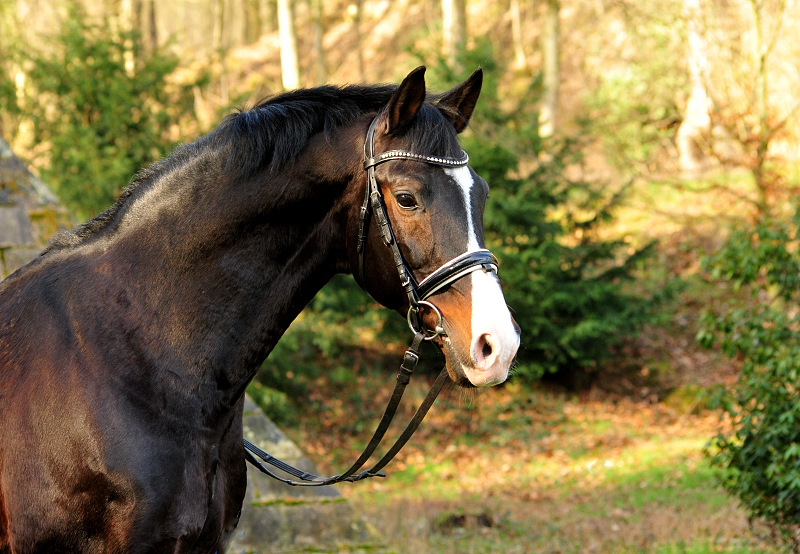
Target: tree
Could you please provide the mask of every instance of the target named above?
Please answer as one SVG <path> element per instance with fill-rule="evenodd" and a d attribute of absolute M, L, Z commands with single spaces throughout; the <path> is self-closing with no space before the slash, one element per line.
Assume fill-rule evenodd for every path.
<path fill-rule="evenodd" d="M 665 0 L 659 3 L 623 2 L 608 3 L 604 15 L 606 26 L 618 29 L 617 40 L 611 44 L 604 40 L 586 45 L 586 51 L 596 52 L 588 69 L 590 81 L 586 91 L 581 115 L 582 133 L 602 149 L 605 160 L 622 181 L 641 178 L 663 181 L 665 169 L 670 169 L 676 159 L 674 143 L 677 127 L 682 119 L 682 98 L 689 96 L 690 88 L 686 66 L 686 33 L 681 0 Z M 584 18 L 594 20 L 599 16 L 593 8 Z"/>
<path fill-rule="evenodd" d="M 168 131 L 186 118 L 193 119 L 191 87 L 203 82 L 195 81 L 179 85 L 168 80 L 178 63 L 177 57 L 157 51 L 145 59 L 141 54 L 141 43 L 136 33 L 112 33 L 109 27 L 87 24 L 79 11 L 72 11 L 49 53 L 31 53 L 26 63 L 31 66 L 25 96 L 26 110 L 34 125 L 35 161 L 45 179 L 74 214 L 84 218 L 97 213 L 112 203 L 136 172 L 169 152 L 175 145 Z M 126 54 L 129 50 L 138 61 L 134 76 L 129 72 Z"/>
<path fill-rule="evenodd" d="M 281 63 L 282 83 L 284 89 L 297 89 L 300 85 L 299 57 L 295 24 L 294 4 L 294 0 L 277 0 L 278 4 L 278 11 Z"/>
<path fill-rule="evenodd" d="M 442 0 L 443 28 L 443 52 L 447 61 L 452 67 L 460 69 L 460 60 L 464 53 L 466 46 L 467 29 L 466 16 L 466 0 Z"/>
<path fill-rule="evenodd" d="M 706 155 L 701 145 L 708 143 L 710 128 L 710 103 L 705 84 L 708 77 L 708 61 L 707 48 L 701 24 L 703 20 L 699 0 L 683 0 L 683 12 L 686 19 L 688 32 L 687 55 L 691 92 L 685 108 L 683 119 L 677 133 L 677 143 L 680 166 L 685 175 L 691 176 L 707 166 Z"/>
<path fill-rule="evenodd" d="M 250 44 L 255 42 L 261 37 L 262 27 L 262 21 L 260 11 L 259 0 L 244 0 L 244 44 Z"/>
<path fill-rule="evenodd" d="M 580 161 L 575 142 L 568 140 L 548 141 L 547 157 L 540 158 L 543 147 L 535 105 L 538 81 L 514 108 L 502 108 L 497 88 L 502 69 L 491 62 L 485 65 L 488 77 L 482 94 L 481 115 L 474 124 L 475 132 L 463 140 L 471 159 L 471 166 L 492 185 L 485 217 L 486 243 L 501 261 L 500 274 L 507 301 L 522 329 L 523 338 L 518 360 L 518 374 L 534 380 L 547 373 L 560 372 L 567 384 L 578 387 L 587 385 L 588 372 L 610 355 L 614 346 L 633 335 L 642 324 L 651 319 L 654 299 L 626 292 L 625 283 L 631 281 L 637 264 L 649 256 L 654 243 L 626 255 L 627 246 L 620 241 L 600 239 L 598 228 L 609 219 L 625 191 L 609 192 L 603 183 L 592 183 L 567 177 L 566 167 Z M 482 60 L 493 59 L 485 51 L 478 54 Z"/>
<path fill-rule="evenodd" d="M 312 16 L 314 33 L 313 40 L 315 56 L 316 76 L 316 81 L 317 85 L 324 85 L 327 81 L 327 68 L 323 41 L 324 37 L 324 27 L 323 23 L 324 17 L 324 6 L 322 0 L 309 0 Z"/>
<path fill-rule="evenodd" d="M 784 199 L 788 191 L 782 189 L 783 178 L 780 157 L 771 149 L 776 141 L 787 136 L 790 124 L 796 122 L 800 104 L 795 94 L 790 96 L 791 101 L 778 102 L 774 82 L 781 82 L 784 91 L 795 89 L 800 85 L 800 67 L 794 63 L 783 63 L 787 59 L 797 59 L 796 42 L 784 39 L 789 34 L 782 32 L 784 24 L 790 19 L 786 0 L 749 0 L 737 9 L 724 4 L 713 5 L 714 32 L 727 40 L 715 40 L 713 50 L 709 47 L 710 68 L 707 89 L 715 107 L 711 113 L 714 140 L 713 147 L 719 165 L 744 167 L 750 171 L 755 194 L 750 198 L 756 217 L 769 217 L 778 201 Z"/>
<path fill-rule="evenodd" d="M 561 77 L 560 68 L 560 0 L 547 0 L 541 43 L 543 62 L 543 90 L 539 117 L 540 125 L 539 133 L 543 137 L 552 136 L 557 129 L 558 96 Z"/>
<path fill-rule="evenodd" d="M 355 0 L 348 8 L 348 12 L 352 19 L 352 27 L 356 42 L 355 51 L 359 78 L 361 82 L 365 82 L 366 78 L 363 47 L 363 34 L 361 29 L 362 9 L 363 0 Z"/>
<path fill-rule="evenodd" d="M 512 30 L 512 37 L 514 48 L 515 66 L 518 70 L 526 67 L 526 59 L 523 42 L 522 31 L 522 18 L 520 6 L 520 0 L 510 0 L 509 16 L 511 20 Z"/>
<path fill-rule="evenodd" d="M 6 120 L 11 113 L 19 112 L 16 100 L 15 65 L 11 54 L 17 35 L 16 11 L 12 9 L 12 4 L 0 1 L 0 136 L 5 130 Z"/>
<path fill-rule="evenodd" d="M 538 80 L 511 107 L 509 97 L 502 98 L 498 90 L 505 68 L 498 63 L 488 42 L 466 53 L 462 63 L 466 66 L 483 65 L 484 77 L 479 116 L 470 121 L 472 132 L 463 134 L 462 141 L 475 171 L 490 183 L 490 195 L 485 214 L 485 236 L 487 245 L 500 259 L 500 276 L 507 302 L 521 327 L 523 337 L 518 355 L 518 374 L 528 379 L 538 379 L 546 373 L 561 371 L 566 379 L 577 385 L 585 370 L 596 366 L 610 355 L 613 347 L 636 333 L 642 324 L 652 318 L 654 304 L 661 298 L 642 296 L 626 291 L 625 284 L 631 281 L 637 265 L 651 254 L 654 242 L 628 255 L 629 244 L 599 238 L 599 227 L 612 218 L 612 213 L 624 194 L 624 189 L 611 193 L 603 183 L 592 183 L 568 178 L 566 168 L 581 158 L 575 142 L 570 140 L 548 141 L 547 157 L 539 157 L 543 149 L 535 107 L 541 84 Z M 432 88 L 445 89 L 460 81 L 461 73 L 446 64 L 431 70 Z"/>
<path fill-rule="evenodd" d="M 225 0 L 212 0 L 213 19 L 212 20 L 212 38 L 211 42 L 214 50 L 221 51 L 227 46 L 226 41 L 226 26 L 227 28 L 226 18 L 227 12 L 225 4 Z"/>

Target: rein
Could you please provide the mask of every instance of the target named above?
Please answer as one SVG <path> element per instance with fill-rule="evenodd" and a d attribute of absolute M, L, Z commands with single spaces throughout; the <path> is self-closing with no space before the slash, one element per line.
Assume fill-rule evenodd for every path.
<path fill-rule="evenodd" d="M 393 393 L 381 419 L 367 446 L 357 460 L 344 473 L 329 477 L 318 477 L 271 456 L 244 438 L 245 459 L 262 472 L 279 481 L 294 486 L 326 486 L 346 481 L 353 482 L 372 477 L 386 477 L 380 470 L 390 462 L 415 432 L 448 379 L 447 369 L 442 370 L 421 405 L 393 445 L 375 465 L 369 469 L 359 472 L 380 444 L 393 418 L 419 359 L 419 350 L 423 341 L 429 341 L 440 335 L 446 336 L 442 315 L 437 306 L 425 300 L 462 277 L 480 269 L 497 273 L 498 261 L 488 249 L 466 252 L 445 263 L 419 283 L 407 265 L 397 244 L 375 174 L 375 166 L 394 160 L 407 160 L 447 167 L 467 166 L 469 159 L 465 151 L 460 159 L 422 155 L 400 150 L 392 150 L 375 155 L 375 131 L 379 117 L 375 117 L 369 127 L 365 141 L 363 165 L 368 177 L 364 200 L 361 208 L 357 249 L 359 256 L 358 270 L 361 283 L 365 283 L 364 264 L 370 216 L 374 212 L 383 242 L 392 253 L 401 283 L 410 303 L 406 321 L 415 337 L 404 355 Z M 434 329 L 426 329 L 420 316 L 420 309 L 424 306 L 436 312 L 437 322 Z M 265 467 L 261 461 L 285 472 L 300 480 L 284 479 Z"/>

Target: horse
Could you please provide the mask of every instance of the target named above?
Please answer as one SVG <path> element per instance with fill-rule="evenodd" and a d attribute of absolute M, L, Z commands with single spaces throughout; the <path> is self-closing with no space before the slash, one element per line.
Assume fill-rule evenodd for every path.
<path fill-rule="evenodd" d="M 482 218 L 489 187 L 467 164 L 457 136 L 467 127 L 480 94 L 482 70 L 442 95 L 427 95 L 423 66 L 409 73 L 400 85 L 325 86 L 286 92 L 226 117 L 213 131 L 140 172 L 107 211 L 69 231 L 59 232 L 38 257 L 0 283 L 0 554 L 68 553 L 223 553 L 238 522 L 246 486 L 242 423 L 244 391 L 277 341 L 306 304 L 337 273 L 350 273 L 377 302 L 408 317 L 411 328 L 443 350 L 448 378 L 463 387 L 484 387 L 505 381 L 519 344 L 519 329 L 505 303 L 496 271 L 469 269 L 440 283 L 419 303 L 398 273 L 419 284 L 454 259 L 486 257 Z M 378 193 L 369 195 L 385 208 L 385 218 L 370 226 L 363 216 L 365 184 L 370 174 Z M 377 160 L 366 168 L 363 149 L 369 132 Z"/>

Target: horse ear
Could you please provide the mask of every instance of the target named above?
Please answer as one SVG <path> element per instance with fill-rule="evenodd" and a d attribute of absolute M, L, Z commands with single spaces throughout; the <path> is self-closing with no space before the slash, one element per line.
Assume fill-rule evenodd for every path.
<path fill-rule="evenodd" d="M 409 73 L 394 93 L 389 101 L 387 109 L 387 134 L 396 134 L 402 131 L 414 119 L 424 103 L 426 93 L 424 75 L 426 70 L 425 66 L 420 66 Z"/>
<path fill-rule="evenodd" d="M 452 123 L 459 134 L 466 128 L 473 113 L 475 106 L 480 95 L 483 79 L 483 71 L 479 67 L 467 80 L 443 95 L 437 105 L 441 111 Z"/>

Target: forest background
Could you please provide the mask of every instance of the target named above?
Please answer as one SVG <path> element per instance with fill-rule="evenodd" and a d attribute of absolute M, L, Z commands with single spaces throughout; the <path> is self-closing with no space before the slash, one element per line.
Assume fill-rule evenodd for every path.
<path fill-rule="evenodd" d="M 800 178 L 800 6 L 796 0 L 669 0 L 648 5 L 621 0 L 445 0 L 441 3 L 412 0 L 179 0 L 166 4 L 148 0 L 0 0 L 0 132 L 57 193 L 79 221 L 109 206 L 138 170 L 213 128 L 225 114 L 282 90 L 325 83 L 398 82 L 416 65 L 427 64 L 429 87 L 444 91 L 481 65 L 486 73 L 485 93 L 463 141 L 474 167 L 493 188 L 486 214 L 487 245 L 498 255 L 507 300 L 522 328 L 522 345 L 512 380 L 501 389 L 470 397 L 452 390 L 443 412 L 398 463 L 407 478 L 421 479 L 412 461 L 432 475 L 464 476 L 521 451 L 526 494 L 502 479 L 511 471 L 504 462 L 491 488 L 466 482 L 437 489 L 422 478 L 420 498 L 398 486 L 367 485 L 351 496 L 368 513 L 391 506 L 407 515 L 392 533 L 401 551 L 481 551 L 527 551 L 531 525 L 543 539 L 535 551 L 759 551 L 776 547 L 797 548 L 800 506 L 798 373 L 798 277 L 796 193 Z M 382 402 L 379 395 L 408 338 L 402 319 L 378 307 L 344 276 L 324 289 L 288 331 L 250 386 L 252 396 L 325 467 L 343 465 L 358 449 Z M 435 374 L 442 360 L 431 350 L 423 379 Z M 664 493 L 643 499 L 631 492 L 642 484 Z M 742 510 L 715 489 L 718 482 L 743 504 Z M 530 509 L 553 502 L 555 515 Z M 675 516 L 668 523 L 652 516 L 665 511 Z M 514 501 L 500 509 L 499 498 Z"/>

